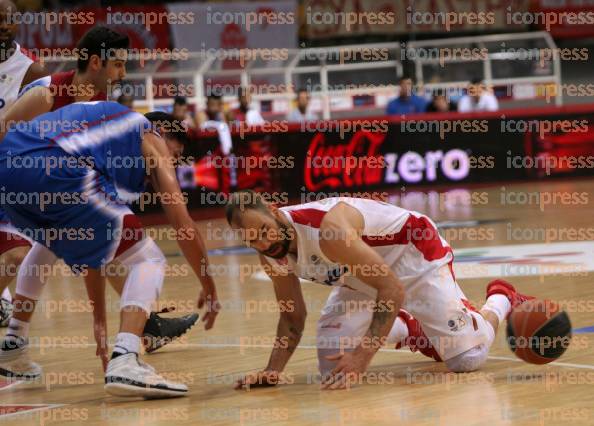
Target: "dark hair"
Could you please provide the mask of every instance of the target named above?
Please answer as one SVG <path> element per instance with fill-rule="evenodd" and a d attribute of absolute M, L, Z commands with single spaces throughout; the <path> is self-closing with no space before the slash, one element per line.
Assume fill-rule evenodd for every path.
<path fill-rule="evenodd" d="M 309 92 L 306 88 L 302 87 L 301 87 L 297 89 L 296 94 L 299 95 L 299 94 L 304 92 L 308 94 L 309 94 Z"/>
<path fill-rule="evenodd" d="M 79 54 L 77 65 L 78 70 L 84 72 L 87 68 L 92 55 L 96 55 L 101 58 L 103 64 L 114 55 L 114 51 L 118 49 L 129 49 L 129 40 L 128 36 L 119 33 L 105 26 L 96 26 L 87 31 L 78 42 L 77 47 Z"/>
<path fill-rule="evenodd" d="M 238 212 L 249 210 L 255 210 L 267 212 L 267 207 L 262 196 L 253 190 L 244 190 L 232 193 L 231 193 L 228 198 L 225 208 L 225 213 L 227 221 L 231 226 L 236 217 Z"/>
<path fill-rule="evenodd" d="M 116 101 L 121 104 L 129 100 L 134 102 L 134 98 L 130 95 L 126 94 L 120 94 L 117 99 Z"/>
<path fill-rule="evenodd" d="M 447 89 L 443 88 L 437 88 L 432 91 L 432 97 L 443 97 L 448 98 L 448 94 Z"/>
<path fill-rule="evenodd" d="M 207 101 L 212 99 L 213 100 L 221 100 L 222 98 L 222 96 L 218 94 L 214 93 L 210 93 L 207 97 Z"/>
<path fill-rule="evenodd" d="M 405 80 L 412 80 L 414 83 L 414 81 L 413 77 L 407 74 L 403 74 L 398 80 L 398 83 L 400 83 Z"/>
<path fill-rule="evenodd" d="M 181 96 L 176 96 L 174 99 L 174 105 L 178 105 L 182 106 L 187 105 L 187 100 L 185 97 Z"/>
<path fill-rule="evenodd" d="M 165 128 L 165 133 L 184 145 L 187 143 L 188 139 L 186 128 L 181 120 L 177 120 L 170 114 L 160 111 L 154 111 L 145 114 L 145 117 L 150 121 L 154 128 L 161 127 Z"/>
<path fill-rule="evenodd" d="M 480 78 L 474 77 L 476 78 L 472 78 L 470 82 L 471 82 L 472 85 L 478 85 L 483 83 L 483 80 Z"/>

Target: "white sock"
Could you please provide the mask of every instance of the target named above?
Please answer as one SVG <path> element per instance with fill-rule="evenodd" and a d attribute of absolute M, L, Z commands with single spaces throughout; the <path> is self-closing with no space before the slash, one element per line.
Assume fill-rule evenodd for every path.
<path fill-rule="evenodd" d="M 511 304 L 509 300 L 505 295 L 499 294 L 495 294 L 488 297 L 486 302 L 482 309 L 490 311 L 494 313 L 498 318 L 500 323 L 505 319 L 511 310 Z"/>
<path fill-rule="evenodd" d="M 114 350 L 113 349 L 114 354 L 119 354 L 134 353 L 138 354 L 140 349 L 140 337 L 131 333 L 121 332 L 116 335 Z"/>
<path fill-rule="evenodd" d="M 4 289 L 0 297 L 8 301 L 8 302 L 12 302 L 12 297 L 8 287 Z"/>
<path fill-rule="evenodd" d="M 28 338 L 30 324 L 27 322 L 21 321 L 12 317 L 9 321 L 8 329 L 6 334 L 24 338 Z"/>

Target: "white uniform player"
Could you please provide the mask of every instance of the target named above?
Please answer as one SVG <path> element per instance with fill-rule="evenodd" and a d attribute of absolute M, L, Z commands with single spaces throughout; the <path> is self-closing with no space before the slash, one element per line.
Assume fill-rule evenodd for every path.
<path fill-rule="evenodd" d="M 371 322 L 377 291 L 353 276 L 345 275 L 347 268 L 328 260 L 321 251 L 319 225 L 325 213 L 341 201 L 359 210 L 364 217 L 365 225 L 362 239 L 380 255 L 402 283 L 406 292 L 403 308 L 412 314 L 421 324 L 426 335 L 443 360 L 448 360 L 475 347 L 483 345 L 488 349 L 494 336 L 493 330 L 479 313 L 474 312 L 454 278 L 452 269 L 453 253 L 449 245 L 439 234 L 433 221 L 424 215 L 382 202 L 372 200 L 351 198 L 329 198 L 322 201 L 280 208 L 297 232 L 298 250 L 297 259 L 290 254 L 280 260 L 267 257 L 268 263 L 282 273 L 289 271 L 302 278 L 334 287 L 327 301 L 318 324 L 317 337 L 321 363 L 323 363 L 323 349 L 354 348 L 365 334 Z M 398 343 L 400 339 L 397 322 L 388 339 L 388 343 Z"/>
<path fill-rule="evenodd" d="M 13 54 L 6 60 L 0 63 L 0 118 L 2 118 L 10 106 L 17 100 L 19 92 L 22 86 L 23 80 L 29 68 L 35 62 L 32 58 L 28 56 L 25 50 L 20 47 L 17 43 Z"/>
<path fill-rule="evenodd" d="M 277 300 L 293 307 L 289 312 L 280 312 L 275 343 L 266 369 L 243 376 L 235 384 L 235 389 L 275 385 L 301 339 L 304 329 L 307 310 L 298 277 L 333 287 L 318 322 L 317 333 L 318 360 L 324 389 L 347 388 L 353 375 L 364 373 L 377 350 L 385 343 L 392 343 L 397 348 L 406 346 L 438 361 L 444 361 L 449 371 L 464 372 L 476 370 L 485 362 L 499 324 L 506 319 L 512 308 L 532 298 L 517 292 L 512 285 L 500 279 L 494 280 L 487 285 L 487 299 L 480 312 L 471 306 L 455 280 L 452 267 L 453 257 L 452 249 L 439 234 L 434 223 L 424 215 L 375 200 L 341 197 L 288 207 L 278 208 L 253 191 L 241 191 L 229 195 L 225 213 L 227 221 L 234 230 L 239 231 L 246 244 L 259 252 L 262 265 L 272 281 Z"/>

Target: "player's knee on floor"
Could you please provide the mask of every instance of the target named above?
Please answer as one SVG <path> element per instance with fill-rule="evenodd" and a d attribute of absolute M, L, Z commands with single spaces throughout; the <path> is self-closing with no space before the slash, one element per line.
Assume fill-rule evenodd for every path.
<path fill-rule="evenodd" d="M 486 344 L 481 344 L 470 349 L 452 358 L 445 361 L 446 366 L 450 371 L 458 373 L 475 371 L 481 367 L 486 361 L 488 356 L 489 348 Z"/>

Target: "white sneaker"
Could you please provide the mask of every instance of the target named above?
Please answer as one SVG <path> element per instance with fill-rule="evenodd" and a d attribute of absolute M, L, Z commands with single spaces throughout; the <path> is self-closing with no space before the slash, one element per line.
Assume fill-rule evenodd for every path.
<path fill-rule="evenodd" d="M 29 356 L 29 349 L 28 340 L 24 339 L 20 339 L 20 341 L 13 341 L 9 343 L 6 336 L 0 344 L 0 375 L 10 379 L 30 381 L 34 381 L 40 378 L 42 374 L 42 369 L 40 365 L 32 361 Z M 15 349 L 6 350 L 8 345 L 17 346 Z"/>
<path fill-rule="evenodd" d="M 138 360 L 138 355 L 134 353 L 127 353 L 110 360 L 107 369 L 105 380 L 105 388 L 106 392 L 114 396 L 135 397 L 141 396 L 147 398 L 161 398 L 185 396 L 188 391 L 187 385 L 168 381 L 161 376 L 151 367 L 146 364 L 142 363 Z"/>

